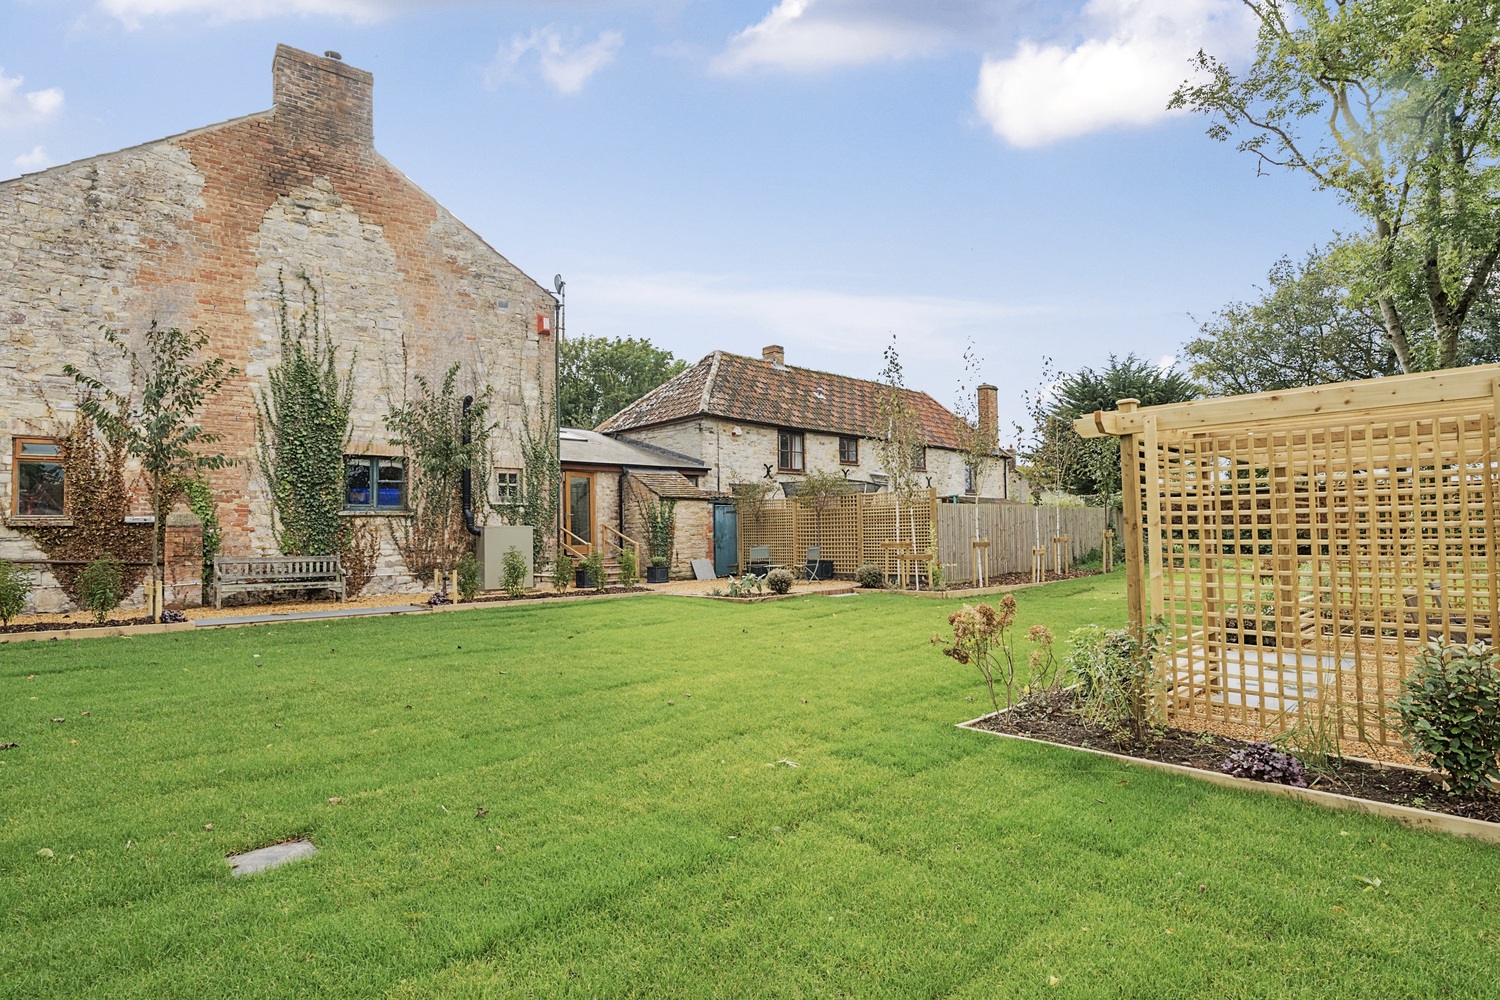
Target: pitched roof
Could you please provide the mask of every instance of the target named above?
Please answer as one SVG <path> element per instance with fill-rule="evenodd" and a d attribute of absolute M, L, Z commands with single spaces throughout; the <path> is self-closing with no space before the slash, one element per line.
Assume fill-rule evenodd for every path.
<path fill-rule="evenodd" d="M 705 500 L 719 498 L 728 495 L 696 487 L 683 474 L 676 472 L 652 472 L 632 471 L 631 478 L 662 499 L 685 500 Z"/>
<path fill-rule="evenodd" d="M 703 416 L 714 416 L 751 423 L 865 437 L 877 437 L 882 383 L 803 368 L 786 366 L 720 351 L 712 354 L 600 424 L 597 430 L 611 434 Z M 921 435 L 926 446 L 961 449 L 957 417 L 925 392 L 902 390 L 921 427 Z"/>

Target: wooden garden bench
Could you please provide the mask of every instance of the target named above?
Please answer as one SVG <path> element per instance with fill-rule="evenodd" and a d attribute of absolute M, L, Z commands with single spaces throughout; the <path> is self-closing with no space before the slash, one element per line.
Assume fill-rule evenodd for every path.
<path fill-rule="evenodd" d="M 344 577 L 340 556 L 275 556 L 246 558 L 218 558 L 214 559 L 215 579 L 215 607 L 220 608 L 225 597 L 238 593 L 295 589 L 308 590 L 326 590 L 336 593 L 340 601 L 345 599 Z"/>

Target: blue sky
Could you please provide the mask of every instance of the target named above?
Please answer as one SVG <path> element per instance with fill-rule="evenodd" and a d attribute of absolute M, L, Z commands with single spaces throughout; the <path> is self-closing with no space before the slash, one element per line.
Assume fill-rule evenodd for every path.
<path fill-rule="evenodd" d="M 317 52 L 332 49 L 376 76 L 376 147 L 509 258 L 546 285 L 557 271 L 568 280 L 569 333 L 646 337 L 691 361 L 716 348 L 756 355 L 765 343 L 783 343 L 790 363 L 873 378 L 893 332 L 912 385 L 953 406 L 965 340 L 976 342 L 984 376 L 1002 387 L 1002 425 L 1022 419 L 1021 390 L 1037 385 L 1045 356 L 1067 371 L 1129 350 L 1154 359 L 1176 354 L 1201 317 L 1250 294 L 1278 255 L 1298 255 L 1354 222 L 1332 197 L 1292 174 L 1257 175 L 1254 160 L 1203 136 L 1203 121 L 1163 110 L 1197 48 L 1243 60 L 1253 39 L 1236 0 L 924 0 L 605 0 L 543 3 L 394 0 L 0 0 L 0 176 L 11 176 L 268 108 L 271 58 L 277 41 Z"/>

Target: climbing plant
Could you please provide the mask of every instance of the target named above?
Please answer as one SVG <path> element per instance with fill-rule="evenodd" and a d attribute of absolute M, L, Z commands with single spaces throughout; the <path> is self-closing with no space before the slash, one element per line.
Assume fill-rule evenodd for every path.
<path fill-rule="evenodd" d="M 511 524 L 532 526 L 533 564 L 541 567 L 544 548 L 555 524 L 561 478 L 555 408 L 543 393 L 539 401 L 540 420 L 535 428 L 523 407 L 521 443 L 522 465 L 515 499 L 494 505 L 493 509 Z M 544 384 L 538 371 L 537 384 Z"/>
<path fill-rule="evenodd" d="M 453 569 L 461 555 L 472 548 L 472 539 L 465 526 L 462 508 L 461 484 L 464 471 L 469 469 L 482 498 L 488 478 L 488 437 L 497 424 L 488 415 L 493 392 L 487 387 L 474 397 L 467 408 L 458 389 L 460 366 L 454 363 L 436 386 L 419 374 L 413 377 L 418 396 L 389 411 L 385 421 L 393 436 L 392 443 L 403 448 L 408 458 L 408 504 L 412 517 L 391 523 L 391 533 L 409 571 L 420 580 L 429 580 L 434 570 Z"/>
<path fill-rule="evenodd" d="M 344 499 L 344 451 L 349 438 L 352 397 L 352 363 L 342 371 L 336 356 L 337 352 L 322 315 L 319 293 L 306 273 L 298 273 L 303 302 L 295 320 L 291 318 L 286 286 L 278 273 L 278 319 L 281 359 L 267 374 L 266 388 L 256 394 L 257 459 L 271 496 L 273 534 L 282 552 L 291 555 L 323 555 L 341 552 L 350 540 L 340 515 Z"/>
<path fill-rule="evenodd" d="M 159 582 L 165 516 L 174 498 L 176 484 L 197 472 L 225 468 L 233 462 L 223 454 L 202 450 L 222 441 L 222 435 L 206 430 L 198 421 L 198 413 L 237 372 L 223 357 L 202 357 L 210 341 L 204 331 L 163 328 L 153 321 L 145 332 L 137 349 L 116 331 L 106 329 L 103 339 L 128 363 L 129 382 L 120 389 L 68 363 L 64 370 L 85 392 L 78 409 L 92 420 L 110 443 L 138 461 L 149 486 L 154 522 L 151 532 L 151 579 Z"/>
<path fill-rule="evenodd" d="M 205 601 L 209 598 L 214 581 L 214 561 L 220 550 L 222 542 L 222 530 L 217 515 L 217 508 L 211 487 L 204 478 L 193 478 L 182 481 L 181 489 L 189 509 L 202 523 L 202 547 L 201 570 L 202 593 Z"/>
<path fill-rule="evenodd" d="M 129 511 L 129 495 L 125 472 L 126 453 L 123 445 L 106 442 L 96 430 L 92 419 L 81 413 L 66 436 L 62 463 L 66 493 L 66 510 L 70 524 L 20 527 L 49 557 L 49 570 L 75 603 L 82 603 L 76 581 L 83 567 L 106 552 L 114 553 L 123 563 L 127 593 L 139 584 L 148 566 L 151 552 L 151 525 L 128 523 L 124 520 Z"/>

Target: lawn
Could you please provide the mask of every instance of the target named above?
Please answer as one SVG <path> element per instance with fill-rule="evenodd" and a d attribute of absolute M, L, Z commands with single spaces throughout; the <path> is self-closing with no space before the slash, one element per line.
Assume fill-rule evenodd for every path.
<path fill-rule="evenodd" d="M 819 996 L 1470 997 L 1500 994 L 1500 850 L 1373 819 L 1214 787 L 1077 753 L 1006 741 L 952 727 L 986 708 L 979 678 L 927 645 L 952 604 L 891 594 L 744 605 L 665 597 L 0 647 L 0 741 L 21 744 L 0 754 L 0 996 Z M 1120 575 L 1020 592 L 1022 625 L 1121 621 Z M 278 871 L 231 879 L 224 855 L 297 835 L 312 836 L 321 854 Z"/>

